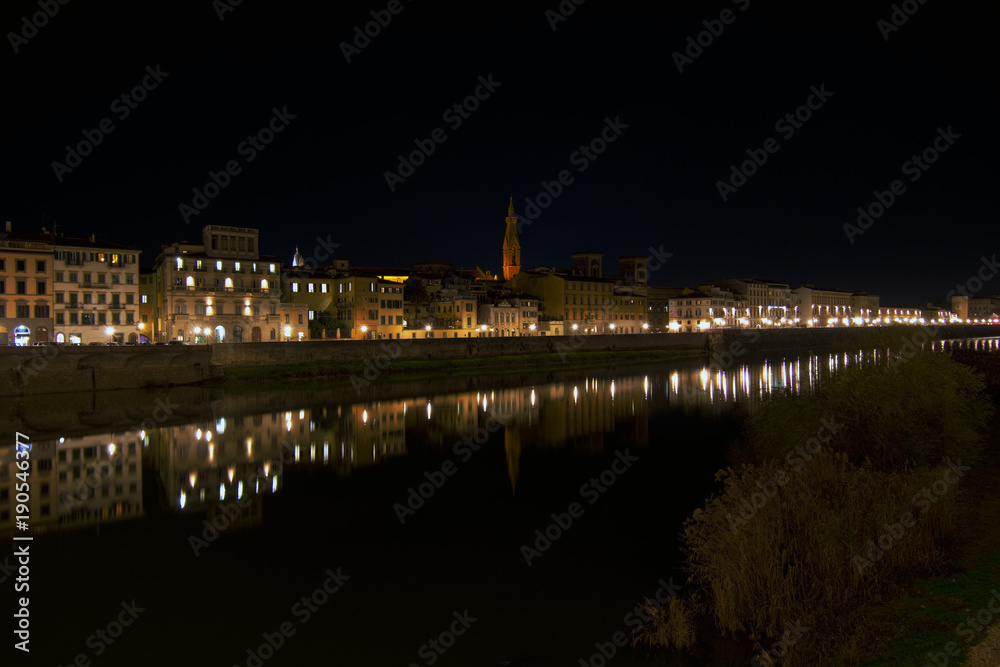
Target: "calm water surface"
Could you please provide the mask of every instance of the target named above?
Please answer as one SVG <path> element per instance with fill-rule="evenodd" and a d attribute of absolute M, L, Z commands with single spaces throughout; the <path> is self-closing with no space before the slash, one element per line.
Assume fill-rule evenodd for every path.
<path fill-rule="evenodd" d="M 862 352 L 732 360 L 732 364 L 693 362 L 573 373 L 473 378 L 455 391 L 456 379 L 384 386 L 384 397 L 355 403 L 340 392 L 300 391 L 229 393 L 204 390 L 23 400 L 6 408 L 4 443 L 18 430 L 32 437 L 31 531 L 14 531 L 14 446 L 4 447 L 0 489 L 12 489 L 0 501 L 0 565 L 10 565 L 11 534 L 32 535 L 30 587 L 32 632 L 30 664 L 157 665 L 503 665 L 578 665 L 638 626 L 633 608 L 666 584 L 684 585 L 678 537 L 684 521 L 717 486 L 713 478 L 747 415 L 774 391 L 807 391 L 821 377 L 840 368 L 875 361 Z M 16 576 L 4 570 L 0 574 L 9 638 Z M 654 664 L 629 648 L 617 648 L 607 664 Z M 997 349 L 997 339 L 945 344 Z"/>

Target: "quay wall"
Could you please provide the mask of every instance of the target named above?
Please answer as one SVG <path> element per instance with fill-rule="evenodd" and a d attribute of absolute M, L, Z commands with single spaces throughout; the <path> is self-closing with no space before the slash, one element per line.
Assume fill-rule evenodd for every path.
<path fill-rule="evenodd" d="M 698 349 L 710 353 L 728 353 L 817 350 L 862 340 L 871 329 L 813 329 L 731 330 L 699 333 L 612 335 L 584 335 L 552 337 L 339 341 L 273 342 L 187 346 L 59 347 L 0 348 L 0 396 L 30 396 L 71 392 L 185 386 L 221 380 L 227 367 L 327 364 L 363 364 L 367 361 L 442 360 L 556 353 Z M 954 325 L 940 330 L 943 338 L 968 338 L 1000 335 L 1000 326 Z M 924 327 L 913 327 L 900 334 L 900 343 L 907 339 L 919 344 Z"/>

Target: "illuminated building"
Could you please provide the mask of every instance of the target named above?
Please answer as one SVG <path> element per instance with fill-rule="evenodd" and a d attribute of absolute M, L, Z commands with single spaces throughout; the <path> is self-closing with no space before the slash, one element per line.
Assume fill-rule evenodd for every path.
<path fill-rule="evenodd" d="M 0 234 L 0 345 L 28 345 L 49 340 L 53 325 L 52 311 L 52 255 L 51 234 L 24 234 L 11 232 L 11 223 L 7 222 L 6 231 Z"/>
<path fill-rule="evenodd" d="M 505 281 L 509 280 L 519 273 L 521 269 L 521 248 L 518 236 L 517 227 L 517 218 L 515 214 L 511 196 L 506 221 L 506 229 L 503 244 L 503 276 Z"/>
<path fill-rule="evenodd" d="M 159 289 L 156 307 L 158 315 L 156 334 L 159 341 L 177 340 L 192 343 L 230 343 L 299 340 L 305 336 L 307 307 L 303 304 L 283 304 L 281 300 L 280 278 L 282 264 L 278 258 L 259 254 L 259 233 L 257 229 L 208 225 L 202 232 L 202 243 L 178 242 L 165 246 L 156 260 L 154 270 Z"/>
<path fill-rule="evenodd" d="M 140 249 L 99 240 L 92 236 L 88 239 L 53 237 L 53 282 L 55 341 L 84 345 L 91 343 L 125 342 L 139 343 L 139 324 L 140 293 L 138 268 Z"/>

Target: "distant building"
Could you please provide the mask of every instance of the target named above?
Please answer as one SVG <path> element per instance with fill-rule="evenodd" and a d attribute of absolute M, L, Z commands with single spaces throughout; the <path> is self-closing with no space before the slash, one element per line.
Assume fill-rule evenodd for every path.
<path fill-rule="evenodd" d="M 789 323 L 791 312 L 791 292 L 789 284 L 763 279 L 751 278 L 747 279 L 729 279 L 714 281 L 710 284 L 723 290 L 727 290 L 737 297 L 741 297 L 743 311 L 740 318 L 748 321 L 743 325 L 754 328 L 765 326 L 783 325 Z M 705 289 L 705 285 L 698 288 Z"/>
<path fill-rule="evenodd" d="M 53 271 L 55 341 L 76 344 L 119 342 L 138 343 L 145 325 L 140 329 L 139 249 L 133 247 L 96 239 L 93 235 L 87 239 L 56 237 L 51 240 L 54 254 Z"/>
<path fill-rule="evenodd" d="M 683 293 L 669 298 L 669 330 L 675 332 L 694 332 L 720 328 L 732 328 L 750 325 L 746 315 L 746 307 L 743 298 L 728 291 L 714 286 L 707 285 L 699 290 L 687 290 Z"/>
<path fill-rule="evenodd" d="M 11 223 L 7 222 L 5 231 L 0 234 L 0 345 L 30 345 L 37 342 L 49 341 L 53 326 L 52 309 L 52 282 L 53 270 L 51 236 L 47 234 L 25 234 L 12 231 Z"/>
<path fill-rule="evenodd" d="M 521 269 L 521 248 L 518 236 L 517 225 L 517 217 L 515 214 L 511 196 L 506 221 L 506 229 L 503 244 L 503 250 L 502 254 L 503 262 L 503 276 L 505 281 L 514 277 Z"/>
<path fill-rule="evenodd" d="M 212 225 L 203 229 L 201 243 L 178 242 L 165 246 L 156 259 L 154 271 L 159 286 L 156 308 L 158 315 L 156 334 L 159 341 L 179 340 L 191 343 L 231 343 L 302 340 L 307 336 L 306 305 L 282 303 L 280 283 L 282 264 L 275 256 L 261 255 L 259 251 L 259 233 L 258 229 Z"/>
<path fill-rule="evenodd" d="M 850 324 L 854 315 L 853 303 L 855 298 L 851 292 L 830 288 L 817 288 L 810 283 L 806 283 L 791 291 L 792 297 L 792 307 L 791 318 L 794 323 L 815 326 L 845 325 Z"/>

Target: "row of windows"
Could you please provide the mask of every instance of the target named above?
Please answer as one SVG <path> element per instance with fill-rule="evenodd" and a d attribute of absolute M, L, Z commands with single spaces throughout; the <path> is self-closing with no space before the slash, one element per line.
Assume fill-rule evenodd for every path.
<path fill-rule="evenodd" d="M 14 259 L 15 272 L 27 272 L 28 260 L 24 259 Z M 45 273 L 47 264 L 45 260 L 35 260 L 35 273 Z M 0 258 L 0 271 L 6 271 L 6 258 Z"/>
<path fill-rule="evenodd" d="M 55 292 L 54 299 L 56 304 L 61 304 L 65 303 L 74 308 L 78 303 L 78 292 L 72 292 L 67 293 L 59 292 Z M 82 293 L 82 304 L 93 304 L 93 295 L 88 292 Z M 107 293 L 97 293 L 97 305 L 107 305 Z M 119 294 L 111 294 L 111 304 L 114 308 L 120 306 Z M 125 305 L 134 305 L 134 295 L 128 292 L 125 296 Z M 65 298 L 68 294 L 68 300 Z"/>
<path fill-rule="evenodd" d="M 610 298 L 605 296 L 604 298 L 587 296 L 587 300 L 585 304 L 583 300 L 585 298 L 581 296 L 579 305 L 610 305 Z M 575 295 L 571 297 L 565 297 L 565 303 L 575 305 L 577 304 L 577 298 Z M 572 299 L 572 302 L 569 300 Z"/>
<path fill-rule="evenodd" d="M 216 235 L 212 235 L 211 240 L 211 250 L 219 250 L 227 252 L 255 252 L 255 237 Z"/>
<path fill-rule="evenodd" d="M 34 305 L 34 316 L 31 315 L 32 310 L 30 305 L 20 304 L 15 304 L 14 317 L 19 318 L 46 318 L 50 317 L 50 310 L 48 305 Z M 7 303 L 0 301 L 0 318 L 7 318 Z"/>
<path fill-rule="evenodd" d="M 200 259 L 186 262 L 183 257 L 179 256 L 175 258 L 176 271 L 185 271 L 185 267 L 192 268 L 196 271 L 205 271 L 210 265 L 214 265 L 215 270 L 220 272 L 226 270 L 227 263 L 221 260 L 215 260 L 214 263 L 210 260 L 202 260 Z M 241 273 L 248 265 L 252 273 L 259 273 L 258 268 L 258 263 L 254 262 L 247 263 L 239 261 L 232 262 L 233 272 Z M 268 263 L 268 273 L 273 274 L 277 273 L 277 266 L 273 263 Z M 263 270 L 263 264 L 261 264 L 261 270 Z"/>
<path fill-rule="evenodd" d="M 122 275 L 124 275 L 124 284 L 130 285 L 135 284 L 135 275 L 131 273 L 123 273 L 125 274 L 113 273 L 109 274 L 101 272 L 96 273 L 86 272 L 79 273 L 74 271 L 66 272 L 58 271 L 54 273 L 54 282 L 72 282 L 70 283 L 82 282 L 85 284 L 95 284 L 93 278 L 96 274 L 96 284 L 101 285 L 107 284 L 107 276 L 110 275 L 110 284 L 115 285 L 123 284 Z"/>
<path fill-rule="evenodd" d="M 193 309 L 194 315 L 199 316 L 226 315 L 230 314 L 234 315 L 245 314 L 248 310 L 256 316 L 260 317 L 260 305 L 246 306 L 239 302 L 231 304 L 231 308 L 227 307 L 226 302 L 218 301 L 212 305 L 199 301 L 193 304 Z M 185 315 L 189 314 L 187 303 L 181 300 L 174 303 L 174 315 Z M 273 316 L 277 315 L 277 304 L 269 304 L 269 315 Z"/>
<path fill-rule="evenodd" d="M 123 266 L 136 263 L 136 255 L 124 253 L 83 252 L 75 251 L 56 251 L 54 254 L 55 259 L 66 263 L 79 265 L 86 261 L 106 263 L 113 266 Z"/>
<path fill-rule="evenodd" d="M 66 324 L 88 326 L 108 324 L 108 318 L 106 313 L 84 313 L 68 312 L 70 313 L 57 312 L 55 315 L 55 325 L 62 326 Z M 115 325 L 121 325 L 123 319 L 121 313 L 117 312 L 111 313 L 110 324 Z M 129 325 L 135 325 L 135 315 L 131 312 L 125 313 L 124 324 Z"/>
<path fill-rule="evenodd" d="M 611 290 L 613 286 L 611 284 L 599 283 L 580 283 L 572 281 L 566 281 L 566 290 L 589 291 L 601 291 L 606 292 Z"/>
<path fill-rule="evenodd" d="M 28 289 L 28 283 L 27 279 L 17 279 L 15 282 L 15 294 L 20 294 L 24 295 L 29 294 Z M 35 279 L 35 294 L 41 295 L 46 294 L 47 286 L 47 280 Z M 6 294 L 6 280 L 0 278 L 0 294 Z"/>
<path fill-rule="evenodd" d="M 175 278 L 174 286 L 179 289 L 180 287 L 206 289 L 206 282 L 205 278 L 200 276 L 196 277 L 190 275 L 185 277 L 179 276 Z M 244 282 L 242 278 L 236 278 L 235 281 L 230 277 L 215 279 L 215 289 L 222 289 L 230 291 L 235 290 L 239 291 L 244 289 Z M 266 292 L 270 288 L 267 279 L 256 280 L 255 279 L 250 281 L 251 289 L 255 290 L 259 289 Z"/>

